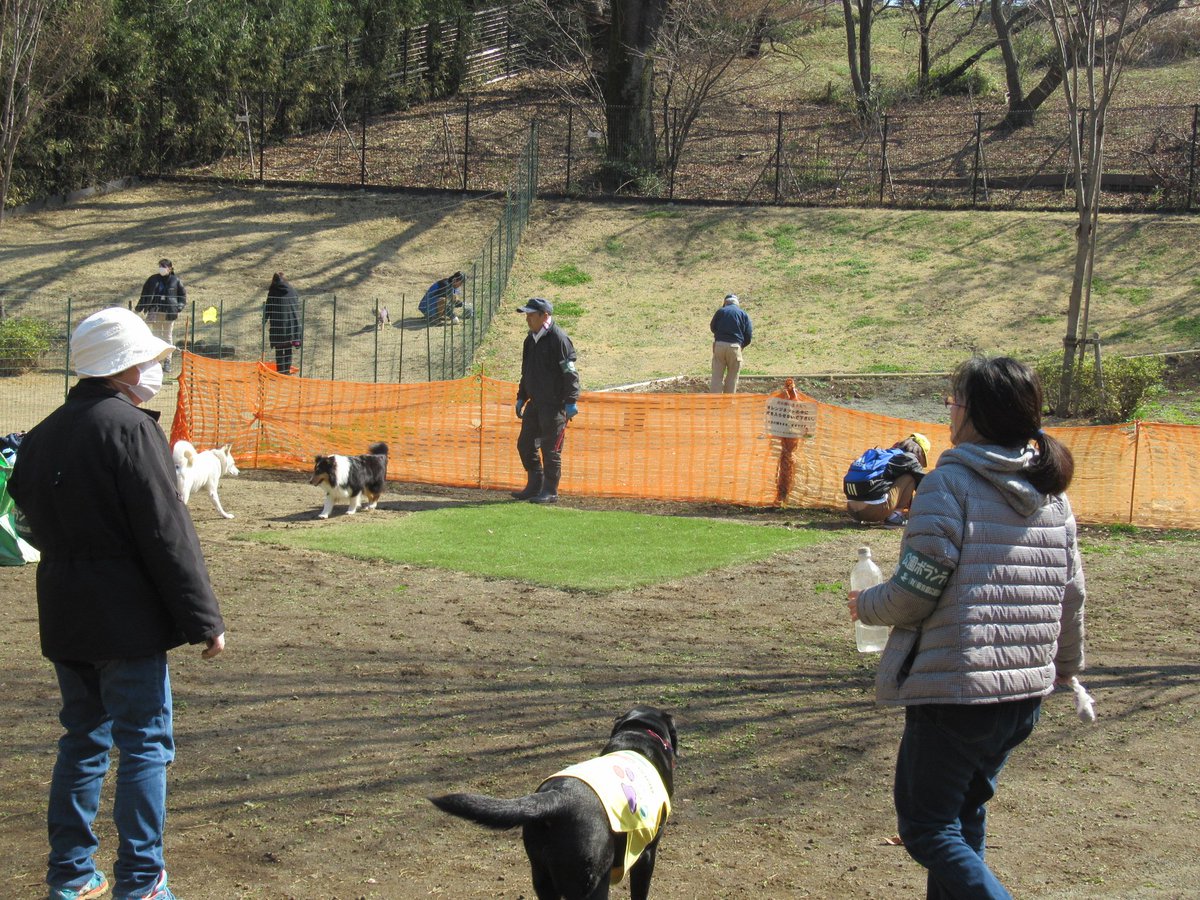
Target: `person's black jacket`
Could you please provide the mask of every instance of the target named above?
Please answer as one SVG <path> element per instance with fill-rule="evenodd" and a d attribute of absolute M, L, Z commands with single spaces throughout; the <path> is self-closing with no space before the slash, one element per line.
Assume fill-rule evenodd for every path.
<path fill-rule="evenodd" d="M 84 379 L 72 388 L 65 403 L 25 435 L 9 484 L 10 493 L 26 518 L 42 556 L 36 574 L 42 654 L 56 661 L 92 661 L 138 657 L 165 651 L 184 643 L 202 643 L 226 631 L 190 515 L 177 494 L 174 469 L 166 437 L 157 423 L 158 413 L 138 409 L 103 379 Z"/>
<path fill-rule="evenodd" d="M 268 324 L 269 342 L 272 347 L 287 346 L 302 341 L 302 328 L 299 310 L 299 296 L 297 291 L 290 283 L 283 279 L 274 279 L 268 289 L 266 302 L 264 306 L 264 319 Z"/>
<path fill-rule="evenodd" d="M 518 401 L 532 400 L 537 406 L 561 408 L 570 402 L 577 402 L 581 391 L 579 378 L 575 367 L 576 353 L 571 340 L 563 330 L 552 322 L 548 331 L 537 342 L 530 333 L 523 344 L 522 371 L 517 397 Z"/>
<path fill-rule="evenodd" d="M 137 312 L 162 312 L 168 320 L 175 320 L 186 306 L 186 291 L 179 277 L 172 272 L 166 276 L 156 273 L 149 277 L 144 284 L 136 309 Z"/>

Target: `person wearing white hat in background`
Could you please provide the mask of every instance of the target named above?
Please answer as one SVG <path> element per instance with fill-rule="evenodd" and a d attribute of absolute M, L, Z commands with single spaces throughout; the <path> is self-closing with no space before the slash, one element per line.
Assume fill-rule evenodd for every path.
<path fill-rule="evenodd" d="M 41 651 L 53 663 L 60 687 L 62 735 L 50 785 L 48 809 L 50 900 L 98 899 L 110 886 L 93 857 L 100 845 L 92 828 L 113 745 L 121 750 L 112 809 L 118 835 L 113 900 L 173 900 L 163 857 L 167 765 L 174 759 L 171 692 L 166 652 L 185 643 L 205 645 L 201 657 L 212 660 L 225 648 L 225 628 L 191 518 L 178 495 L 169 447 L 154 411 L 139 409 L 162 386 L 162 363 L 173 350 L 133 311 L 113 307 L 91 315 L 74 330 L 70 350 L 78 380 L 63 405 L 26 434 L 8 487 L 28 526 L 30 540 L 41 552 L 37 583 Z"/>
<path fill-rule="evenodd" d="M 752 342 L 752 324 L 750 318 L 740 307 L 740 300 L 736 294 L 726 294 L 722 305 L 710 320 L 710 329 L 714 336 L 712 348 L 712 374 L 710 386 L 710 393 L 736 393 L 739 374 L 743 359 L 742 352 Z"/>

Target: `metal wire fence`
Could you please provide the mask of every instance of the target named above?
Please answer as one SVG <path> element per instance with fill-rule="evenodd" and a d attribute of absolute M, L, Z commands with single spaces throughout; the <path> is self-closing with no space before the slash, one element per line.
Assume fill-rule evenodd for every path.
<path fill-rule="evenodd" d="M 1074 208 L 1065 112 L 1042 110 L 1030 127 L 1007 128 L 1002 109 L 967 111 L 923 110 L 865 120 L 835 106 L 810 104 L 775 110 L 738 106 L 712 106 L 687 123 L 679 110 L 661 110 L 654 125 L 654 158 L 634 171 L 613 159 L 630 136 L 613 132 L 621 111 L 584 100 L 545 100 L 501 87 L 487 93 L 442 100 L 385 114 L 374 114 L 371 100 L 342 111 L 331 123 L 288 134 L 280 133 L 281 100 L 264 94 L 257 103 L 259 123 L 248 132 L 241 151 L 174 174 L 266 182 L 327 183 L 471 190 L 499 190 L 515 163 L 531 122 L 539 122 L 543 193 L 587 197 L 617 194 L 667 200 L 694 200 L 765 204 L 963 208 Z M 1105 208 L 1133 210 L 1192 210 L 1200 208 L 1200 104 L 1110 108 L 1106 126 Z"/>
<path fill-rule="evenodd" d="M 475 257 L 463 266 L 462 308 L 444 324 L 434 324 L 418 310 L 420 295 L 383 295 L 367 299 L 328 294 L 300 296 L 302 340 L 291 356 L 292 373 L 300 377 L 375 383 L 406 383 L 449 380 L 462 377 L 472 371 L 474 357 L 500 305 L 517 249 L 528 220 L 538 178 L 537 133 L 535 125 L 527 130 L 523 148 L 510 171 L 504 207 Z M 85 296 L 0 288 L 0 434 L 26 430 L 61 403 L 72 382 L 69 337 L 81 320 L 97 310 L 116 305 L 135 308 L 137 296 Z M 188 291 L 190 303 L 175 322 L 172 340 L 181 350 L 216 359 L 277 363 L 264 320 L 264 297 L 206 297 L 201 286 Z M 174 388 L 170 386 L 150 404 L 169 417 L 173 410 Z"/>

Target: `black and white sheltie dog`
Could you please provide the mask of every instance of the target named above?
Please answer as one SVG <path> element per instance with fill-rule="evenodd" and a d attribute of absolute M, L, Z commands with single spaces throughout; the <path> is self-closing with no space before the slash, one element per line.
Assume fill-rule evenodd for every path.
<path fill-rule="evenodd" d="M 326 494 L 325 505 L 316 518 L 325 519 L 329 517 L 335 502 L 349 502 L 347 514 L 355 514 L 365 496 L 367 509 L 374 509 L 384 488 L 386 476 L 388 447 L 386 443 L 371 444 L 368 454 L 353 456 L 336 455 L 316 456 L 313 473 L 310 484 L 324 487 Z"/>

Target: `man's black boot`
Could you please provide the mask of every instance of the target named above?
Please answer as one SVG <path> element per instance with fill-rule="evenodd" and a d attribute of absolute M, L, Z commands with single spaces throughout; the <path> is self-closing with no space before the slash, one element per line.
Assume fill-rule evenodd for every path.
<path fill-rule="evenodd" d="M 522 490 L 512 492 L 511 495 L 515 500 L 521 501 L 530 500 L 538 496 L 541 492 L 543 484 L 543 478 L 540 473 L 536 475 L 529 475 L 527 478 L 527 484 Z"/>
<path fill-rule="evenodd" d="M 541 490 L 534 496 L 529 498 L 531 503 L 546 504 L 555 503 L 558 501 L 557 488 L 559 479 L 555 477 L 546 476 L 542 483 Z"/>

